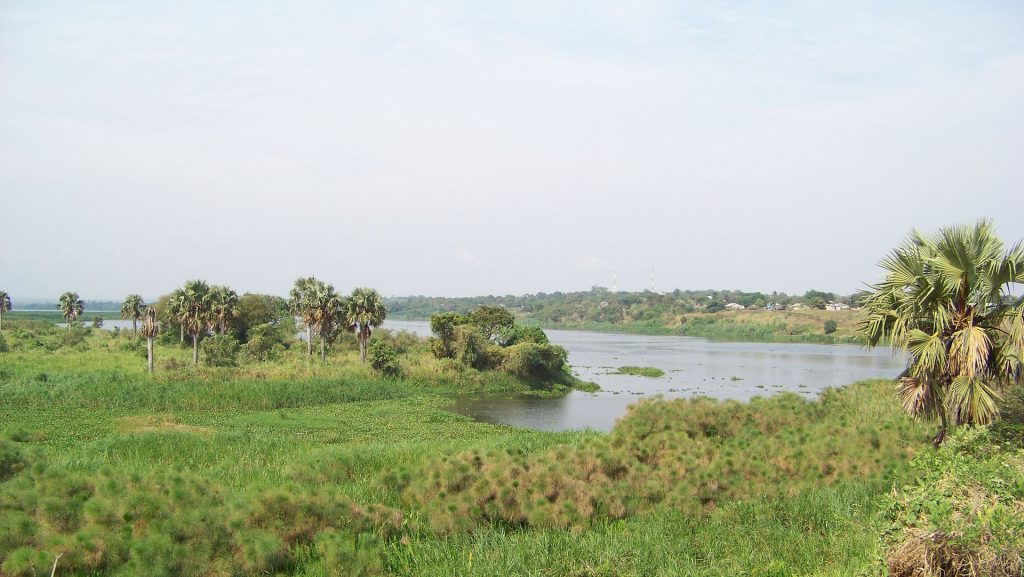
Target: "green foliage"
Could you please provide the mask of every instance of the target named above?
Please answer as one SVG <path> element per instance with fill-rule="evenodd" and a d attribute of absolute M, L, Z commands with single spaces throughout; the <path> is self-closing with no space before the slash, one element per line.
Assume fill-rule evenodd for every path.
<path fill-rule="evenodd" d="M 401 369 L 396 352 L 387 341 L 379 338 L 372 338 L 367 348 L 368 359 L 370 364 L 373 369 L 387 376 L 393 377 L 401 375 Z"/>
<path fill-rule="evenodd" d="M 894 577 L 938 577 L 948 575 L 971 577 L 1020 575 L 1024 569 L 1024 449 L 994 444 L 987 428 L 959 429 L 939 449 L 923 451 L 911 462 L 917 478 L 899 490 L 888 500 L 887 515 L 890 525 L 884 536 L 887 568 Z"/>
<path fill-rule="evenodd" d="M 491 340 L 503 331 L 511 330 L 515 321 L 513 314 L 504 308 L 500 307 L 482 306 L 469 313 L 469 322 L 474 325 L 479 329 L 486 339 Z"/>
<path fill-rule="evenodd" d="M 489 354 L 490 343 L 479 328 L 471 324 L 464 324 L 455 327 L 451 345 L 452 357 L 464 365 L 478 369 L 484 369 L 490 367 L 492 358 Z"/>
<path fill-rule="evenodd" d="M 0 353 L 5 353 L 9 351 L 9 348 L 6 340 L 2 334 L 0 334 Z"/>
<path fill-rule="evenodd" d="M 620 374 L 650 377 L 660 377 L 664 375 L 664 371 L 655 367 L 623 366 L 615 370 L 615 374 Z"/>
<path fill-rule="evenodd" d="M 250 331 L 256 327 L 269 324 L 277 324 L 286 317 L 290 318 L 287 301 L 280 297 L 271 295 L 251 293 L 245 293 L 237 300 L 237 309 L 238 313 L 232 324 L 239 337 L 240 342 L 246 343 L 250 338 Z"/>
<path fill-rule="evenodd" d="M 830 335 L 836 332 L 838 325 L 835 320 L 826 320 L 823 325 L 823 331 L 825 335 Z"/>
<path fill-rule="evenodd" d="M 547 336 L 541 328 L 533 326 L 514 325 L 501 330 L 497 336 L 497 341 L 499 345 L 505 347 L 521 343 L 527 342 L 539 344 L 547 344 L 549 341 Z"/>
<path fill-rule="evenodd" d="M 548 344 L 540 344 L 532 342 L 521 342 L 503 349 L 504 356 L 502 364 L 502 369 L 521 378 L 548 380 L 558 380 L 567 371 L 567 351 L 560 346 Z"/>
<path fill-rule="evenodd" d="M 203 339 L 201 345 L 203 356 L 204 364 L 209 367 L 230 367 L 237 365 L 237 359 L 240 347 L 238 341 L 233 336 L 226 334 L 216 334 Z"/>
<path fill-rule="evenodd" d="M 468 323 L 468 317 L 462 314 L 449 312 L 436 314 L 430 317 L 430 325 L 432 333 L 434 334 L 435 340 L 432 344 L 432 349 L 436 358 L 455 358 L 454 343 L 456 336 L 456 327 L 463 325 Z"/>
<path fill-rule="evenodd" d="M 284 353 L 288 341 L 278 326 L 267 323 L 250 327 L 247 332 L 248 340 L 240 346 L 239 352 L 242 359 L 251 362 L 264 362 L 272 360 Z"/>
<path fill-rule="evenodd" d="M 497 522 L 515 527 L 582 529 L 596 522 L 623 519 L 662 505 L 693 514 L 705 513 L 721 502 L 765 496 L 778 497 L 852 478 L 888 479 L 907 456 L 914 430 L 893 404 L 883 401 L 878 384 L 861 384 L 844 390 L 825 392 L 820 402 L 807 402 L 796 395 L 784 394 L 746 404 L 700 399 L 640 402 L 616 425 L 611 434 L 574 446 L 558 447 L 541 454 L 475 450 L 431 462 L 422 472 L 395 479 L 407 500 L 420 506 L 434 531 L 453 532 Z"/>
<path fill-rule="evenodd" d="M 704 309 L 705 312 L 710 313 L 714 313 L 719 312 L 725 310 L 725 303 L 719 300 L 713 300 L 708 302 Z"/>

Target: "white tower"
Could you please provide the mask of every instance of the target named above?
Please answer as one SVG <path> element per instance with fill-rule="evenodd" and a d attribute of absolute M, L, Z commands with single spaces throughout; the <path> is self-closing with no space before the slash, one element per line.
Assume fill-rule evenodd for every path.
<path fill-rule="evenodd" d="M 650 289 L 652 293 L 655 292 L 655 278 L 654 269 L 652 266 L 651 271 L 651 287 Z"/>
<path fill-rule="evenodd" d="M 616 269 L 613 268 L 612 275 L 612 289 L 611 289 L 613 293 L 617 292 L 617 274 Z"/>

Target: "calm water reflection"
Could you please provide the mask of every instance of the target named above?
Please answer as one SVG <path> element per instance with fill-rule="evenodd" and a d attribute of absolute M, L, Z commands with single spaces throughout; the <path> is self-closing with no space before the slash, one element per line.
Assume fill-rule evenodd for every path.
<path fill-rule="evenodd" d="M 560 399 L 504 398 L 467 399 L 455 404 L 453 410 L 485 422 L 509 424 L 542 430 L 589 428 L 608 431 L 630 403 L 644 397 L 658 395 L 670 398 L 702 395 L 715 398 L 744 400 L 788 390 L 811 398 L 824 388 L 844 385 L 861 379 L 896 376 L 903 368 L 905 359 L 892 357 L 887 349 L 867 350 L 855 345 L 831 345 L 715 342 L 687 337 L 625 335 L 574 331 L 547 330 L 551 341 L 566 348 L 575 374 L 581 379 L 598 383 L 603 389 L 597 393 L 573 392 Z M 659 378 L 608 374 L 623 365 L 654 366 L 667 373 Z M 429 326 L 426 322 L 387 321 L 384 328 L 409 331 L 422 335 L 430 335 Z"/>

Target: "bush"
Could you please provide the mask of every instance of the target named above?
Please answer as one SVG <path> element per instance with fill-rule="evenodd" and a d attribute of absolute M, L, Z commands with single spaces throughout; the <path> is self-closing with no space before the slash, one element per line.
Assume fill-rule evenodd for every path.
<path fill-rule="evenodd" d="M 488 361 L 491 357 L 487 353 L 486 349 L 490 346 L 490 343 L 476 326 L 465 324 L 454 327 L 454 338 L 451 344 L 451 350 L 454 358 L 465 365 L 478 369 L 488 368 Z"/>
<path fill-rule="evenodd" d="M 547 344 L 549 341 L 543 330 L 538 327 L 517 325 L 510 328 L 504 329 L 498 334 L 498 344 L 504 347 L 526 342 L 541 344 Z"/>
<path fill-rule="evenodd" d="M 8 352 L 9 349 L 6 341 L 3 335 L 1 333 L 0 335 L 0 353 L 3 353 Z"/>
<path fill-rule="evenodd" d="M 130 339 L 120 344 L 119 347 L 122 351 L 133 353 L 143 358 L 147 358 L 147 347 L 145 341 L 138 339 Z"/>
<path fill-rule="evenodd" d="M 382 339 L 374 337 L 370 341 L 367 348 L 367 354 L 371 367 L 381 373 L 388 376 L 399 376 L 401 372 L 396 353 L 389 343 Z"/>
<path fill-rule="evenodd" d="M 554 345 L 529 342 L 523 342 L 505 348 L 502 369 L 521 378 L 528 378 L 543 379 L 556 377 L 563 373 L 563 369 L 567 360 L 567 352 L 564 348 Z"/>
<path fill-rule="evenodd" d="M 248 341 L 240 347 L 240 354 L 245 361 L 263 362 L 277 358 L 286 348 L 285 344 L 279 329 L 274 325 L 268 323 L 251 328 L 248 332 Z"/>
<path fill-rule="evenodd" d="M 833 320 L 828 320 L 824 322 L 824 326 L 823 328 L 824 334 L 828 335 L 834 333 L 837 329 L 837 322 Z"/>
<path fill-rule="evenodd" d="M 887 547 L 886 566 L 893 577 L 934 577 L 945 576 L 968 577 L 995 576 L 1006 577 L 1022 575 L 1024 566 L 1024 450 L 994 444 L 987 428 L 961 429 L 954 432 L 940 448 L 923 452 L 913 459 L 912 467 L 919 475 L 915 482 L 900 489 L 891 499 L 886 513 L 892 524 L 883 539 Z"/>
<path fill-rule="evenodd" d="M 233 336 L 224 334 L 216 334 L 203 339 L 200 346 L 204 356 L 204 362 L 206 366 L 215 367 L 222 367 L 235 366 L 237 363 L 237 357 L 239 350 L 239 343 Z"/>

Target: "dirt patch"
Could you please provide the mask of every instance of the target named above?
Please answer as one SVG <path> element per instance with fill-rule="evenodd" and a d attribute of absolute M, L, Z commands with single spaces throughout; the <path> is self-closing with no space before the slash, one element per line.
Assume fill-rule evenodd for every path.
<path fill-rule="evenodd" d="M 122 432 L 135 433 L 158 432 L 181 432 L 197 434 L 207 434 L 213 431 L 208 428 L 180 423 L 173 414 L 159 414 L 155 415 L 138 415 L 121 418 L 118 429 Z"/>

